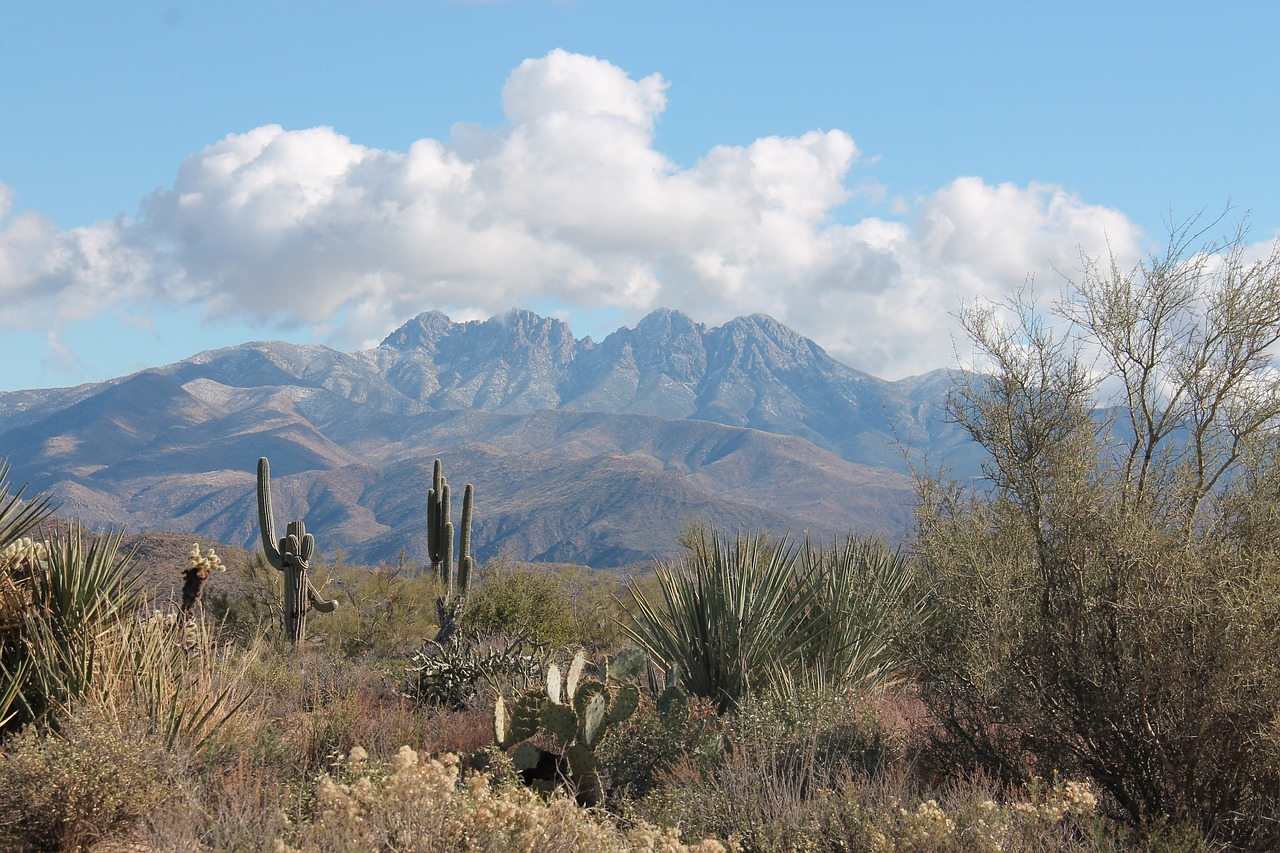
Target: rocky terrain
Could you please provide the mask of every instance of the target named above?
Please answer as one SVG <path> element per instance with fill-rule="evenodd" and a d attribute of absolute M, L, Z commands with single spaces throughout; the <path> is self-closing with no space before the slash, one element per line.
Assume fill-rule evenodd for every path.
<path fill-rule="evenodd" d="M 277 518 L 305 518 L 323 551 L 365 561 L 393 560 L 402 549 L 414 556 L 426 550 L 422 512 L 433 458 L 443 458 L 451 482 L 476 485 L 475 549 L 482 559 L 504 551 L 517 559 L 618 566 L 672 553 L 678 529 L 693 518 L 726 528 L 759 527 L 828 539 L 852 528 L 896 537 L 909 522 L 911 490 L 904 456 L 968 473 L 975 469 L 971 447 L 938 413 L 950 381 L 945 370 L 891 383 L 841 365 L 814 343 L 768 317 L 754 314 L 711 328 L 664 309 L 599 341 L 575 337 L 564 322 L 518 310 L 486 321 L 455 323 L 438 312 L 421 313 L 369 351 L 346 354 L 322 346 L 259 342 L 217 350 L 105 383 L 0 394 L 0 454 L 13 463 L 12 480 L 55 495 L 63 514 L 92 525 L 192 532 L 222 542 L 252 547 L 256 533 L 254 470 L 259 455 L 272 460 Z"/>

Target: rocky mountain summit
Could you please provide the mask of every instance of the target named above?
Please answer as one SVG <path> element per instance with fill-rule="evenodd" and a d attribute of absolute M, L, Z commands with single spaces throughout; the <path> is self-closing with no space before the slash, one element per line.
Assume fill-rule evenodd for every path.
<path fill-rule="evenodd" d="M 323 346 L 259 342 L 201 353 L 183 361 L 92 386 L 0 393 L 0 455 L 11 459 L 14 479 L 55 495 L 64 513 L 92 524 L 186 531 L 249 547 L 256 533 L 252 476 L 258 456 L 270 456 L 276 477 L 278 512 L 307 520 L 322 549 L 369 561 L 421 554 L 426 483 L 434 457 L 441 457 L 454 478 L 477 485 L 476 550 L 482 559 L 504 551 L 516 558 L 616 566 L 672 553 L 680 526 L 695 517 L 724 527 L 765 527 L 828 538 L 854 528 L 896 536 L 909 521 L 910 488 L 902 452 L 965 472 L 973 467 L 973 451 L 936 408 L 948 384 L 944 371 L 890 383 L 838 363 L 813 342 L 762 314 L 708 327 L 672 310 L 660 310 L 598 342 L 576 337 L 563 321 L 517 310 L 490 320 L 456 323 L 437 311 L 415 316 L 371 350 L 347 354 Z"/>

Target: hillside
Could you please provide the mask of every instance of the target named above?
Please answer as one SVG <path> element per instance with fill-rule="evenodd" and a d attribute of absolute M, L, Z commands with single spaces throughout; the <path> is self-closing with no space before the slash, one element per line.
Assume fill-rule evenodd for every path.
<path fill-rule="evenodd" d="M 278 517 L 304 517 L 323 550 L 371 561 L 424 551 L 422 515 L 432 459 L 442 457 L 451 480 L 476 484 L 476 551 L 483 559 L 503 551 L 516 558 L 617 566 L 672 552 L 675 532 L 691 517 L 726 527 L 765 527 L 827 538 L 853 528 L 896 536 L 909 521 L 910 485 L 894 435 L 908 437 L 912 455 L 966 470 L 972 465 L 966 443 L 936 412 L 948 384 L 944 371 L 891 384 L 839 364 L 811 341 L 760 314 L 709 328 L 673 311 L 660 311 L 597 342 L 576 338 L 562 321 L 515 311 L 483 322 L 454 323 L 436 311 L 413 318 L 372 350 L 347 355 L 322 346 L 261 342 L 217 350 L 99 385 L 0 394 L 0 453 L 13 460 L 15 480 L 55 495 L 66 514 L 92 525 L 125 525 L 132 530 L 184 530 L 236 545 L 251 546 L 256 532 L 253 471 L 259 455 L 272 461 Z"/>

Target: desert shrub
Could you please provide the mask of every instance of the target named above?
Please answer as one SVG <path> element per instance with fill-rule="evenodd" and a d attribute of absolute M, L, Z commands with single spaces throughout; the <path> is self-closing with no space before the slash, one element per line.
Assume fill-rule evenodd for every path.
<path fill-rule="evenodd" d="M 493 561 L 485 567 L 479 587 L 471 593 L 462 620 L 461 629 L 478 637 L 511 636 L 527 636 L 553 647 L 563 647 L 576 644 L 579 639 L 577 620 L 569 593 L 556 574 L 531 567 L 510 567 L 499 561 Z"/>
<path fill-rule="evenodd" d="M 626 802 L 641 799 L 658 786 L 664 774 L 683 761 L 707 772 L 722 759 L 725 749 L 724 727 L 710 702 L 704 698 L 663 713 L 651 700 L 646 700 L 635 714 L 617 725 L 613 736 L 603 741 L 597 751 L 607 799 L 616 808 L 627 809 Z"/>
<path fill-rule="evenodd" d="M 367 658 L 378 661 L 400 660 L 421 643 L 423 637 L 434 635 L 436 627 L 434 601 L 441 588 L 436 576 L 401 556 L 394 564 L 382 563 L 375 567 L 352 565 L 341 559 L 315 567 L 316 576 L 326 593 L 339 601 L 337 609 L 309 622 L 308 634 L 319 646 L 338 650 L 350 658 Z"/>
<path fill-rule="evenodd" d="M 228 589 L 208 592 L 204 597 L 204 609 L 212 620 L 223 626 L 224 630 L 244 641 L 251 641 L 269 628 L 279 629 L 283 619 L 283 580 L 281 574 L 270 565 L 262 552 L 236 557 L 227 557 L 225 570 L 236 576 L 238 583 L 230 585 Z"/>
<path fill-rule="evenodd" d="M 1115 847 L 1096 816 L 1096 796 L 1087 784 L 1055 777 L 1048 781 L 1036 778 L 1013 790 L 1001 790 L 973 783 L 956 787 L 936 797 L 899 798 L 899 792 L 849 784 L 838 796 L 823 799 L 816 818 L 829 849 L 855 849 L 878 853 L 996 853 L 1007 850 L 1059 853 L 1129 849 Z"/>
<path fill-rule="evenodd" d="M 969 768 L 980 766 L 1011 782 L 1057 769 L 1094 780 L 1109 811 L 1135 827 L 1194 824 L 1208 840 L 1241 849 L 1274 849 L 1280 842 L 1280 759 L 1274 719 L 1280 696 L 1280 589 L 1265 519 L 1276 514 L 1273 461 L 1280 436 L 1280 382 L 1270 370 L 1269 348 L 1280 339 L 1280 253 L 1250 264 L 1240 237 L 1203 248 L 1189 245 L 1198 236 L 1185 229 L 1174 235 L 1167 254 L 1128 272 L 1114 263 L 1086 264 L 1084 277 L 1058 304 L 1058 322 L 1027 293 L 1005 306 L 972 306 L 960 317 L 991 374 L 959 374 L 948 412 L 987 452 L 988 489 L 974 493 L 937 478 L 922 480 L 916 548 L 936 583 L 937 610 L 912 641 L 928 678 L 921 694 L 941 728 L 936 760 Z M 1117 387 L 1118 398 L 1099 409 L 1100 394 Z"/>
<path fill-rule="evenodd" d="M 299 807 L 289 787 L 282 785 L 271 764 L 240 755 L 236 760 L 203 767 L 177 778 L 171 796 L 145 816 L 130 835 L 137 849 L 178 853 L 182 851 L 234 851 L 238 853 L 274 853 L 276 841 L 288 831 L 291 816 Z"/>
<path fill-rule="evenodd" d="M 554 798 L 548 803 L 521 786 L 494 786 L 486 775 L 474 774 L 463 780 L 459 758 L 452 754 L 427 759 L 405 745 L 386 764 L 371 760 L 363 749 L 353 749 L 334 775 L 323 776 L 316 787 L 317 810 L 313 819 L 296 828 L 280 849 L 317 852 L 389 849 L 408 851 L 577 851 L 684 850 L 713 851 L 726 849 L 714 840 L 686 847 L 669 833 L 644 824 L 623 830 L 577 807 L 570 799 Z"/>
<path fill-rule="evenodd" d="M 871 703 L 830 692 L 795 691 L 785 695 L 770 693 L 744 699 L 731 714 L 721 717 L 715 724 L 728 743 L 713 753 L 685 753 L 656 775 L 656 784 L 630 808 L 637 816 L 681 828 L 689 836 L 738 837 L 745 850 L 840 849 L 823 847 L 824 830 L 817 818 L 853 779 L 877 775 L 891 754 Z"/>
<path fill-rule="evenodd" d="M 554 567 L 554 575 L 568 599 L 574 620 L 573 635 L 577 644 L 593 656 L 617 650 L 626 644 L 627 637 L 619 622 L 625 617 L 618 598 L 625 591 L 625 585 L 615 570 L 594 570 L 585 566 L 566 564 Z"/>
<path fill-rule="evenodd" d="M 95 710 L 68 715 L 57 733 L 30 726 L 8 741 L 0 753 L 0 847 L 9 850 L 80 850 L 94 842 L 120 832 L 145 815 L 168 795 L 172 763 L 163 745 L 150 738 L 144 730 L 120 727 L 120 721 L 107 720 Z"/>

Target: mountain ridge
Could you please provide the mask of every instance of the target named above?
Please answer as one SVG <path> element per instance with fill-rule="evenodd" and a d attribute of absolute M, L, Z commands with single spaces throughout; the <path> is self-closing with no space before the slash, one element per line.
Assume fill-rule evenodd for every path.
<path fill-rule="evenodd" d="M 420 550 L 420 509 L 432 457 L 444 457 L 450 477 L 478 485 L 476 545 L 481 557 L 505 550 L 518 558 L 617 565 L 671 553 L 679 527 L 691 516 L 722 526 L 759 526 L 834 535 L 852 527 L 896 537 L 909 524 L 911 487 L 893 434 L 911 435 L 910 453 L 966 468 L 970 450 L 938 413 L 945 372 L 890 383 L 841 364 L 815 343 L 765 315 L 749 315 L 712 327 L 664 308 L 597 341 L 575 337 L 566 322 L 517 309 L 497 317 L 457 324 L 439 311 L 418 313 L 369 350 L 346 354 L 325 346 L 261 341 L 197 353 L 188 359 L 93 385 L 0 393 L 0 454 L 11 458 L 14 478 L 48 492 L 88 523 L 185 530 L 250 548 L 256 534 L 252 472 L 258 455 L 269 456 L 277 481 L 278 512 L 306 518 L 324 546 L 368 560 L 391 559 L 403 548 Z"/>

